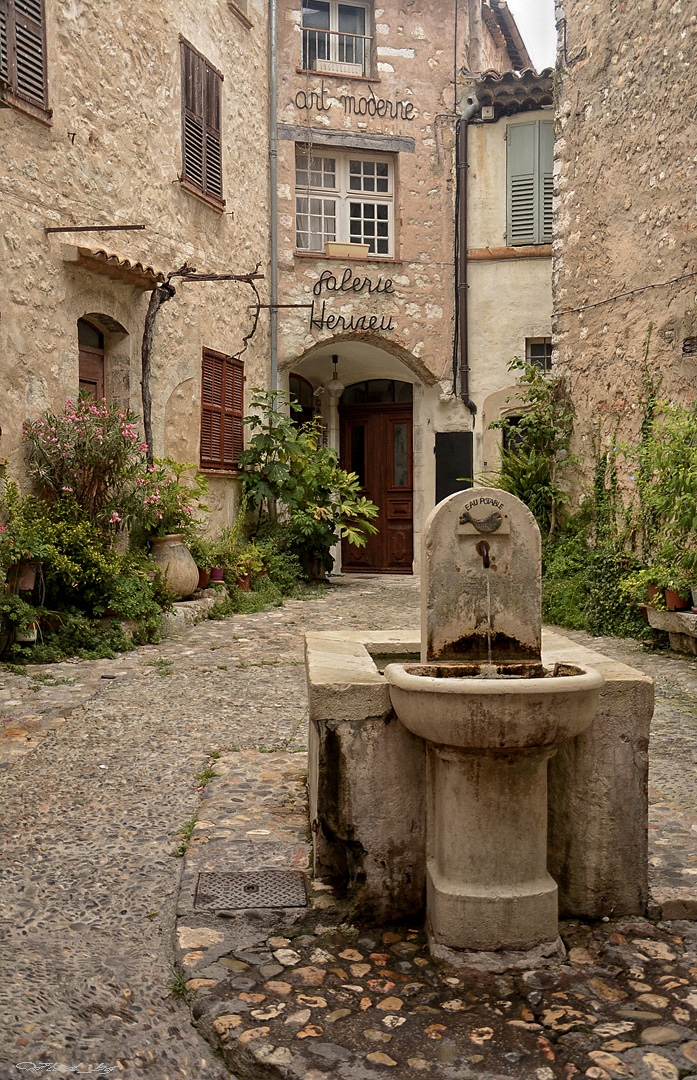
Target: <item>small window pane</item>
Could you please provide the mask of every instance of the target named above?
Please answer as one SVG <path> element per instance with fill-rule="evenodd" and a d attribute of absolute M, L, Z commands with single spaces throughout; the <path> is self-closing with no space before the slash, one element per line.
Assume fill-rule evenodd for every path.
<path fill-rule="evenodd" d="M 302 10 L 302 18 L 303 26 L 310 28 L 322 30 L 330 30 L 330 4 L 324 0 L 304 0 Z"/>
<path fill-rule="evenodd" d="M 365 486 L 365 427 L 361 425 L 351 428 L 351 471 L 357 474 L 361 488 Z"/>
<path fill-rule="evenodd" d="M 408 471 L 407 438 L 408 432 L 406 423 L 397 423 L 393 425 L 393 486 L 398 487 L 404 487 L 408 486 Z"/>
<path fill-rule="evenodd" d="M 403 382 L 395 382 L 395 401 L 401 403 L 411 402 L 413 398 L 413 388 L 412 384 Z"/>
<path fill-rule="evenodd" d="M 368 389 L 368 403 L 391 403 L 394 399 L 394 385 L 392 380 L 370 380 L 367 385 Z"/>

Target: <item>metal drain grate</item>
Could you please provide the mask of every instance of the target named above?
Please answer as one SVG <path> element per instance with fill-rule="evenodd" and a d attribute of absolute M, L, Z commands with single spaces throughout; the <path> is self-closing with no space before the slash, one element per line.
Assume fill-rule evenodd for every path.
<path fill-rule="evenodd" d="M 199 873 L 194 907 L 199 909 L 272 908 L 303 907 L 307 905 L 304 875 L 296 871 L 271 871 L 220 873 Z"/>

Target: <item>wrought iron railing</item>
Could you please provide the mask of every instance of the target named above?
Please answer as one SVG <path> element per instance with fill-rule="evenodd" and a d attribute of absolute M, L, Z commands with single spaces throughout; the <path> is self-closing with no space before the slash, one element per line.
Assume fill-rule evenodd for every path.
<path fill-rule="evenodd" d="M 371 76 L 371 37 L 338 31 L 319 30 L 303 27 L 303 69 L 321 72 L 359 75 L 367 77 Z"/>

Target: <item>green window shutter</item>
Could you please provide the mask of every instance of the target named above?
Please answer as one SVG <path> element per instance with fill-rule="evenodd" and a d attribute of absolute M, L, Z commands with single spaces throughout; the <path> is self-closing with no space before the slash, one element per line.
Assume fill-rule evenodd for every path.
<path fill-rule="evenodd" d="M 539 121 L 539 166 L 541 207 L 540 211 L 541 233 L 539 243 L 552 243 L 552 208 L 553 186 L 553 152 L 554 142 L 553 123 L 549 121 Z"/>
<path fill-rule="evenodd" d="M 552 121 L 537 121 L 507 126 L 507 243 L 511 246 L 551 243 L 552 237 L 553 151 L 553 128 Z"/>
<path fill-rule="evenodd" d="M 536 122 L 516 125 L 509 125 L 507 129 L 507 242 L 509 246 L 535 244 L 537 210 L 536 187 L 537 131 Z"/>

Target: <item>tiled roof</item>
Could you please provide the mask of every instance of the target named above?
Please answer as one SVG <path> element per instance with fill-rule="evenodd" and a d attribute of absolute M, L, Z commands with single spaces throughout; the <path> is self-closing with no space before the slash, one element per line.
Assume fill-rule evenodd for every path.
<path fill-rule="evenodd" d="M 155 270 L 153 267 L 103 249 L 93 249 L 80 246 L 75 249 L 78 257 L 76 261 L 95 272 L 147 288 L 151 288 L 165 280 L 164 272 Z"/>
<path fill-rule="evenodd" d="M 539 74 L 530 67 L 521 72 L 508 71 L 501 73 L 491 70 L 480 73 L 466 73 L 471 77 L 480 107 L 494 106 L 496 120 L 501 116 L 553 106 L 552 69 L 548 68 Z"/>

